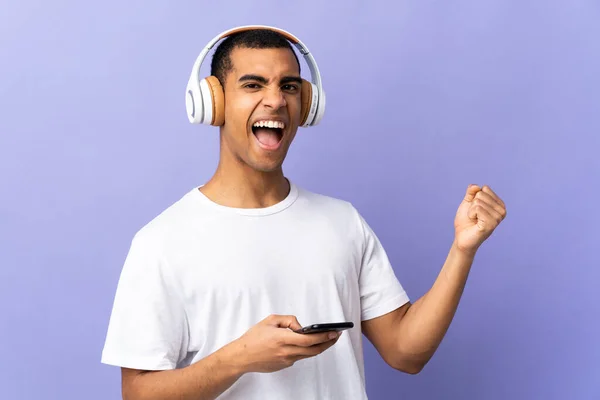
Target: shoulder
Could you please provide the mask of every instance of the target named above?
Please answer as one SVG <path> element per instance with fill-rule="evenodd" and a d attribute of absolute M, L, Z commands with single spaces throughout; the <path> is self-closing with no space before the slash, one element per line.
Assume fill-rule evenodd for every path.
<path fill-rule="evenodd" d="M 346 230 L 346 234 L 352 234 L 362 236 L 364 235 L 364 220 L 359 211 L 352 202 L 348 200 L 319 193 L 303 188 L 298 188 L 298 201 L 300 206 L 308 211 L 312 217 L 325 220 Z"/>
<path fill-rule="evenodd" d="M 133 242 L 138 245 L 142 245 L 157 250 L 162 247 L 167 240 L 175 238 L 179 236 L 190 226 L 190 222 L 198 213 L 198 209 L 197 205 L 194 201 L 194 190 L 189 191 L 178 198 L 178 199 L 154 216 L 134 233 L 133 238 Z"/>

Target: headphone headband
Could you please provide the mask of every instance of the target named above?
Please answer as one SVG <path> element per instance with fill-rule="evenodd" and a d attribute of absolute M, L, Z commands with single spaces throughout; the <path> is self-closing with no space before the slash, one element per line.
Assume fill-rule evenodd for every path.
<path fill-rule="evenodd" d="M 200 82 L 201 78 L 199 75 L 201 66 L 210 51 L 220 40 L 237 33 L 257 29 L 270 30 L 279 33 L 295 46 L 302 55 L 307 63 L 311 74 L 311 80 L 315 87 L 317 93 L 314 94 L 317 101 L 313 101 L 310 108 L 309 115 L 314 115 L 314 121 L 307 121 L 307 125 L 316 125 L 322 117 L 324 111 L 325 95 L 322 86 L 322 82 L 320 72 L 316 61 L 304 43 L 291 33 L 279 28 L 265 25 L 247 25 L 233 28 L 222 32 L 215 36 L 203 49 L 195 61 L 188 84 L 188 88 L 196 82 Z M 190 122 L 195 118 L 190 115 Z"/>
<path fill-rule="evenodd" d="M 207 47 L 213 47 L 214 43 L 221 39 L 232 35 L 241 32 L 257 29 L 264 29 L 274 31 L 283 35 L 286 39 L 295 44 L 301 42 L 298 38 L 292 34 L 280 28 L 270 26 L 260 25 L 248 25 L 246 26 L 241 26 L 227 30 L 221 33 L 215 37 Z"/>

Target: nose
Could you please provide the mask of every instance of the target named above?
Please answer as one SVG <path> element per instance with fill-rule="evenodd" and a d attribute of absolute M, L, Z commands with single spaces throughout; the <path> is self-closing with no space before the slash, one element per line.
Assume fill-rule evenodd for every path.
<path fill-rule="evenodd" d="M 288 105 L 282 91 L 280 87 L 273 87 L 268 89 L 264 93 L 263 102 L 265 106 L 274 110 L 277 110 Z"/>

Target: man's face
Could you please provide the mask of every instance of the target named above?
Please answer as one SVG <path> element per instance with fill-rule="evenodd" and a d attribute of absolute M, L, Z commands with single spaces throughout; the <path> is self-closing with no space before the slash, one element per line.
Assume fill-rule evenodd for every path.
<path fill-rule="evenodd" d="M 226 77 L 224 86 L 225 98 L 225 123 L 222 129 L 222 143 L 235 159 L 257 171 L 268 172 L 279 169 L 295 136 L 300 121 L 301 107 L 301 81 L 298 64 L 291 50 L 283 48 L 261 49 L 235 48 L 230 55 L 233 67 Z"/>

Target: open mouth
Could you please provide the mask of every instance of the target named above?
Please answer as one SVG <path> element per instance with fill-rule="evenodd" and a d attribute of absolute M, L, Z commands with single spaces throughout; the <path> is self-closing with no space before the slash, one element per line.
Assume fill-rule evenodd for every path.
<path fill-rule="evenodd" d="M 266 120 L 262 120 L 254 123 L 252 127 L 252 131 L 259 143 L 264 147 L 268 149 L 273 149 L 277 148 L 283 138 L 283 134 L 285 126 L 284 122 L 278 121 Z"/>

